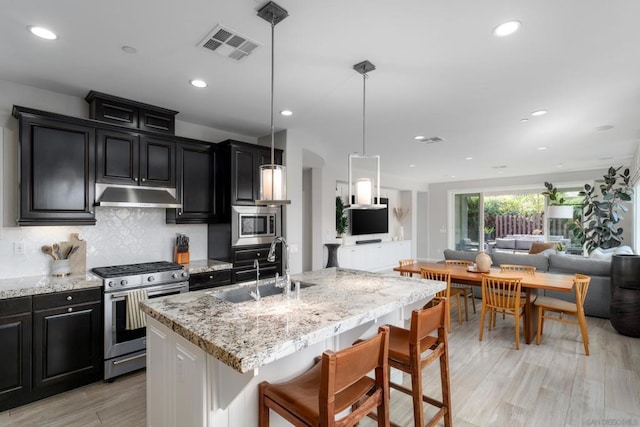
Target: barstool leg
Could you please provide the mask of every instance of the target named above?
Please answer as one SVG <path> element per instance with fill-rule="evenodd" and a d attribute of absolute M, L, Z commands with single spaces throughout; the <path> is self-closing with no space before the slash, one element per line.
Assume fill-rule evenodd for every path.
<path fill-rule="evenodd" d="M 259 427 L 269 427 L 270 420 L 269 419 L 269 408 L 265 405 L 264 396 L 264 390 L 268 383 L 266 381 L 259 384 Z"/>
<path fill-rule="evenodd" d="M 451 405 L 450 382 L 450 376 L 448 358 L 448 339 L 445 332 L 443 339 L 444 345 L 443 353 L 440 357 L 440 370 L 443 405 L 446 407 L 446 412 L 444 416 L 445 427 L 452 427 L 452 409 Z"/>
<path fill-rule="evenodd" d="M 413 410 L 414 426 L 417 427 L 423 427 L 424 425 L 423 399 L 422 398 L 423 394 L 422 387 L 422 380 L 421 369 L 418 367 L 416 370 L 414 366 L 411 373 L 412 391 Z"/>

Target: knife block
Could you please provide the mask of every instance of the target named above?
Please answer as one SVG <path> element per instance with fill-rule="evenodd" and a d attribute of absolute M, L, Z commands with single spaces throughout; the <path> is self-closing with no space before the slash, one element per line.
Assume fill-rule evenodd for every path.
<path fill-rule="evenodd" d="M 190 261 L 190 256 L 189 252 L 178 252 L 178 247 L 179 246 L 175 245 L 174 250 L 174 262 L 178 263 L 179 264 L 188 264 Z"/>

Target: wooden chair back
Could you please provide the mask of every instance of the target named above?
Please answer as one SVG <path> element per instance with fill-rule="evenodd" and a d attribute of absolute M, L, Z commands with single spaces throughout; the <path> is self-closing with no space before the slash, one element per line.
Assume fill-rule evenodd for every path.
<path fill-rule="evenodd" d="M 467 260 L 445 260 L 445 265 L 448 266 L 452 265 L 465 266 L 470 266 L 474 264 L 473 261 Z"/>
<path fill-rule="evenodd" d="M 403 260 L 399 260 L 399 266 L 402 267 L 414 264 L 415 262 L 415 260 L 411 259 L 401 259 Z M 400 275 L 403 276 L 408 277 L 412 277 L 412 273 L 406 272 L 400 272 Z"/>
<path fill-rule="evenodd" d="M 535 266 L 520 265 L 510 264 L 500 264 L 500 271 L 503 272 L 511 272 L 515 271 L 522 272 L 528 274 L 535 274 L 536 268 Z"/>
<path fill-rule="evenodd" d="M 574 281 L 575 292 L 576 298 L 576 306 L 578 311 L 583 311 L 584 303 L 589 286 L 591 278 L 588 276 L 581 274 L 575 274 Z"/>
<path fill-rule="evenodd" d="M 449 299 L 451 290 L 451 272 L 447 270 L 438 270 L 425 268 L 421 268 L 421 278 L 430 280 L 441 281 L 445 282 L 447 287 L 443 290 L 438 292 L 436 295 L 437 297 L 441 297 Z"/>
<path fill-rule="evenodd" d="M 521 278 L 517 277 L 502 277 L 487 275 L 483 275 L 482 284 L 482 296 L 483 302 L 488 308 L 515 311 L 520 309 L 521 301 Z"/>
<path fill-rule="evenodd" d="M 441 297 L 434 297 L 429 306 L 412 312 L 411 323 L 409 337 L 409 342 L 410 348 L 414 347 L 419 350 L 418 356 L 432 346 L 434 341 L 431 335 L 432 331 L 438 331 L 438 337 L 442 334 L 446 334 L 446 327 L 447 300 Z"/>
<path fill-rule="evenodd" d="M 378 407 L 378 416 L 386 420 L 388 426 L 388 398 L 389 382 L 388 371 L 389 328 L 383 325 L 376 336 L 339 351 L 335 352 L 328 350 L 322 354 L 321 380 L 319 394 L 319 404 L 320 425 L 350 426 L 354 425 L 367 414 Z M 337 395 L 362 380 L 371 370 L 375 371 L 375 386 L 370 392 L 364 395 L 356 395 L 350 392 L 346 402 L 343 395 L 341 399 L 337 399 Z M 354 405 L 358 406 L 352 412 L 336 422 L 335 415 L 345 409 Z M 341 402 L 341 407 L 336 407 L 336 401 Z"/>

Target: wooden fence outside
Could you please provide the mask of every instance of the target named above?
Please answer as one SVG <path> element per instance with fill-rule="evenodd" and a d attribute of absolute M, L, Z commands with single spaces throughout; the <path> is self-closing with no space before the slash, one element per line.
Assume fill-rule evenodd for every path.
<path fill-rule="evenodd" d="M 521 234 L 533 234 L 534 230 L 538 230 L 541 235 L 544 229 L 544 218 L 543 214 L 542 214 L 520 216 L 516 215 L 496 215 L 495 220 L 495 232 L 494 236 L 497 238 L 503 237 L 508 235 Z"/>

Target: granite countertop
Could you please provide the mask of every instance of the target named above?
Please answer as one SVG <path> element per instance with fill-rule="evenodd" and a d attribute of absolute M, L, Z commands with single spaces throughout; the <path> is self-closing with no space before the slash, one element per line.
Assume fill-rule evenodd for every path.
<path fill-rule="evenodd" d="M 193 292 L 148 300 L 140 303 L 144 312 L 237 371 L 245 373 L 328 338 L 375 319 L 409 304 L 432 297 L 446 286 L 441 282 L 341 269 L 330 268 L 291 276 L 293 281 L 302 281 L 316 285 L 301 289 L 300 299 L 296 299 L 294 293 L 289 300 L 282 295 L 266 297 L 257 302 L 252 300 L 241 303 L 228 303 L 213 296 L 219 289 Z M 243 285 L 250 289 L 252 284 Z"/>
<path fill-rule="evenodd" d="M 206 259 L 204 260 L 194 260 L 187 264 L 184 264 L 185 269 L 191 274 L 203 273 L 222 270 L 229 270 L 233 268 L 233 264 L 229 262 L 210 259 Z"/>
<path fill-rule="evenodd" d="M 72 275 L 64 277 L 53 277 L 49 275 L 4 279 L 0 279 L 0 299 L 6 299 L 10 298 L 76 290 L 92 288 L 102 288 L 103 286 L 101 279 L 90 273 L 82 275 Z"/>

